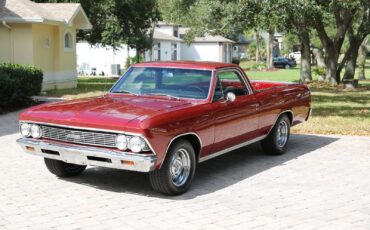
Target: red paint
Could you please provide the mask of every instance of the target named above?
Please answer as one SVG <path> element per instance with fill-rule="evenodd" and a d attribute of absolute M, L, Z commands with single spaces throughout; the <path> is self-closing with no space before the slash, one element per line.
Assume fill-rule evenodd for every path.
<path fill-rule="evenodd" d="M 157 167 L 161 165 L 171 139 L 184 133 L 194 132 L 201 138 L 202 144 L 200 155 L 202 157 L 268 133 L 280 113 L 286 111 L 293 111 L 293 126 L 302 122 L 307 118 L 311 100 L 309 89 L 304 84 L 296 84 L 276 82 L 267 82 L 249 81 L 245 75 L 243 76 L 253 90 L 253 94 L 236 97 L 236 102 L 225 102 L 224 100 L 212 102 L 216 73 L 212 80 L 212 92 L 207 100 L 173 100 L 159 96 L 138 96 L 123 94 L 109 94 L 99 97 L 83 99 L 40 105 L 29 109 L 20 114 L 20 120 L 30 121 L 73 126 L 121 131 L 144 134 L 158 155 Z M 208 62 L 154 62 L 135 64 L 134 67 L 160 67 L 185 68 L 217 70 L 227 68 L 234 68 L 244 73 L 239 66 L 231 64 Z"/>

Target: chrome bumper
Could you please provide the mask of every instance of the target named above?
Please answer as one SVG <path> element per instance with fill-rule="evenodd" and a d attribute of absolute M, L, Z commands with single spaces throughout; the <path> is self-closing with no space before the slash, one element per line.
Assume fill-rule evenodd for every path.
<path fill-rule="evenodd" d="M 132 171 L 147 172 L 154 170 L 157 159 L 156 155 L 152 154 L 138 154 L 123 152 L 119 151 L 86 146 L 82 146 L 71 144 L 45 140 L 38 140 L 27 138 L 21 138 L 16 141 L 23 149 L 25 152 L 47 158 L 59 160 L 68 163 L 83 165 L 100 166 L 104 167 L 128 170 Z"/>

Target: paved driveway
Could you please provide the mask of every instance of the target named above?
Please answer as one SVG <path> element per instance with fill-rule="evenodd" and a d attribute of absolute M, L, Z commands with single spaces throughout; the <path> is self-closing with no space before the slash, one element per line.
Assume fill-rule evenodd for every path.
<path fill-rule="evenodd" d="M 94 167 L 88 168 L 82 176 L 72 179 L 58 179 L 47 171 L 41 158 L 24 154 L 14 141 L 19 137 L 17 123 L 17 112 L 0 117 L 0 229 L 48 229 L 53 227 L 63 229 L 87 228 L 92 229 L 152 229 L 158 228 L 195 229 L 199 228 L 212 229 L 287 229 L 370 229 L 370 138 L 362 137 L 338 136 L 292 135 L 290 149 L 284 156 L 273 157 L 263 155 L 258 145 L 251 146 L 203 163 L 198 167 L 195 181 L 190 191 L 182 196 L 174 197 L 167 197 L 156 194 L 151 189 L 146 174 L 135 173 Z"/>

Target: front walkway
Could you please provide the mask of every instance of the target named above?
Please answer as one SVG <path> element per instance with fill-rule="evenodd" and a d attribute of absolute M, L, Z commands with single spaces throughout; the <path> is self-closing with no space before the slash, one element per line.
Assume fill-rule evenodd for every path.
<path fill-rule="evenodd" d="M 197 170 L 195 182 L 188 193 L 177 197 L 167 197 L 159 195 L 152 191 L 146 174 L 91 167 L 81 177 L 70 179 L 58 179 L 47 171 L 41 158 L 24 154 L 14 141 L 19 137 L 18 130 L 17 112 L 0 116 L 0 229 L 48 229 L 54 227 L 60 229 L 75 229 L 79 228 L 98 229 L 172 229 L 205 229 L 287 229 L 370 229 L 370 137 L 335 136 L 293 135 L 290 144 L 290 150 L 283 156 L 274 157 L 263 155 L 257 144 L 200 164 Z"/>

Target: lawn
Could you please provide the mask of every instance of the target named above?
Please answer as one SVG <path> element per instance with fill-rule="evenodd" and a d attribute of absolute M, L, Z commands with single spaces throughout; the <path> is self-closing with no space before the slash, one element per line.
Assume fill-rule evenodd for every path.
<path fill-rule="evenodd" d="M 72 99 L 88 97 L 102 95 L 110 89 L 117 80 L 117 78 L 113 78 L 91 77 L 79 77 L 78 80 L 77 88 L 73 89 L 50 90 L 45 92 L 45 96 L 54 97 L 59 97 L 67 99 Z"/>
<path fill-rule="evenodd" d="M 329 134 L 358 135 L 370 136 L 370 80 L 360 82 L 360 89 L 348 92 L 341 89 L 341 87 L 333 87 L 323 84 L 314 83 L 309 85 L 312 93 L 312 98 L 313 116 L 309 121 L 293 128 L 293 133 Z M 78 81 L 78 85 L 76 89 L 58 90 L 47 91 L 45 95 L 55 97 L 62 97 L 67 99 L 71 99 L 92 96 L 101 95 L 108 91 L 117 79 L 90 77 L 79 77 Z M 285 81 L 290 82 L 299 81 L 299 68 L 270 71 L 246 71 L 249 78 L 253 80 L 262 80 Z M 367 68 L 367 75 L 370 79 L 370 68 Z"/>

